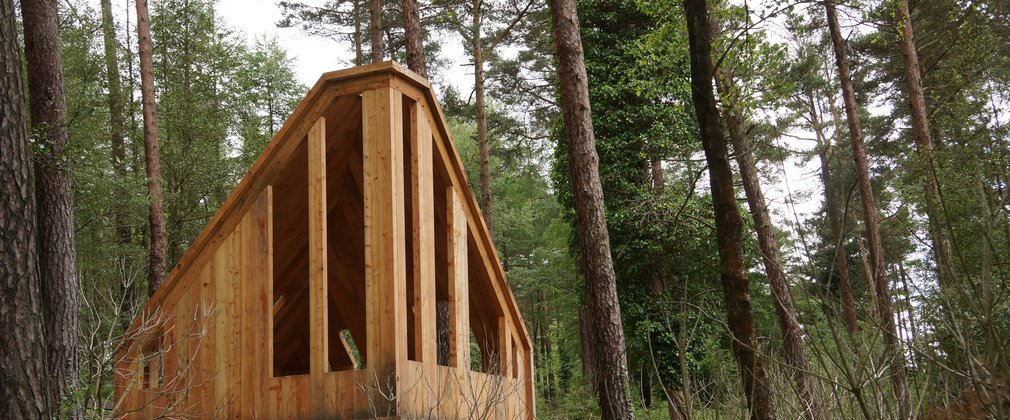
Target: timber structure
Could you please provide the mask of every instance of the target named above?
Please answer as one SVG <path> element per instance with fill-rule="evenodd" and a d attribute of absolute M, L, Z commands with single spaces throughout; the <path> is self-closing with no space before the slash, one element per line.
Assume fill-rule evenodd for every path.
<path fill-rule="evenodd" d="M 532 345 L 439 106 L 429 82 L 394 63 L 386 62 L 323 74 L 279 132 L 131 324 L 116 354 L 115 407 L 118 417 L 361 418 L 535 418 Z"/>

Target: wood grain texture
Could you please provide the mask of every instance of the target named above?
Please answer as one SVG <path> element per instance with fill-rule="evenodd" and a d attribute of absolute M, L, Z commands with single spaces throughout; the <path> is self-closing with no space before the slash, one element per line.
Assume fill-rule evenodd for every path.
<path fill-rule="evenodd" d="M 448 259 L 449 285 L 448 295 L 450 318 L 450 366 L 454 367 L 459 371 L 468 371 L 470 367 L 470 320 L 469 311 L 470 307 L 469 296 L 467 246 L 467 222 L 456 188 L 449 187 L 446 194 L 447 200 Z"/>
<path fill-rule="evenodd" d="M 310 407 L 313 412 L 326 412 L 324 373 L 329 371 L 328 357 L 327 274 L 327 206 L 326 187 L 327 183 L 326 162 L 326 144 L 325 119 L 321 116 L 309 131 L 307 140 L 308 144 L 308 192 L 309 262 L 309 296 L 310 308 L 309 312 L 310 352 Z"/>
<path fill-rule="evenodd" d="M 402 100 L 398 92 L 390 88 L 382 88 L 362 92 L 363 125 L 365 257 L 367 346 L 366 368 L 373 374 L 373 386 L 386 390 L 386 396 L 372 394 L 380 413 L 394 414 L 398 412 L 395 401 L 389 401 L 388 394 L 398 392 L 397 366 L 406 360 L 406 287 L 404 207 L 404 192 L 402 132 Z"/>
<path fill-rule="evenodd" d="M 325 74 L 199 237 L 145 308 L 144 314 L 168 313 L 172 343 L 164 361 L 166 381 L 176 377 L 179 391 L 169 398 L 156 391 L 139 389 L 140 364 L 127 356 L 140 354 L 139 343 L 123 342 L 116 391 L 123 401 L 120 414 L 135 408 L 134 417 L 145 418 L 170 413 L 201 417 L 261 417 L 422 418 L 445 414 L 446 418 L 471 418 L 478 398 L 493 386 L 513 389 L 502 403 L 488 405 L 491 414 L 532 417 L 532 381 L 470 371 L 470 319 L 493 320 L 493 347 L 508 346 L 503 367 L 513 367 L 519 377 L 532 378 L 530 342 L 466 181 L 443 117 L 426 81 L 395 64 L 385 63 Z M 435 275 L 449 280 L 456 317 L 452 320 L 456 350 L 453 368 L 437 366 L 435 300 L 442 291 Z M 298 325 L 305 325 L 306 374 L 274 377 L 274 354 L 292 352 L 280 344 L 297 340 Z M 365 363 L 364 369 L 335 371 L 355 368 L 338 332 L 349 330 Z M 146 321 L 138 317 L 130 328 L 139 330 Z M 408 313 L 413 333 L 408 341 Z M 409 342 L 413 360 L 407 360 Z"/>

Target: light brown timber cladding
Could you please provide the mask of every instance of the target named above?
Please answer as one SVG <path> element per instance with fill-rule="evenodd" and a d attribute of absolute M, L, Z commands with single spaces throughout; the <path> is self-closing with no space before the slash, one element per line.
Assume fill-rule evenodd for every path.
<path fill-rule="evenodd" d="M 460 374 L 470 369 L 470 343 L 469 306 L 467 246 L 466 219 L 457 192 L 453 187 L 448 187 L 446 195 L 447 199 L 448 247 L 449 292 L 448 296 L 450 311 L 450 366 L 455 367 Z"/>
<path fill-rule="evenodd" d="M 313 412 L 326 412 L 324 375 L 329 369 L 327 357 L 329 353 L 327 339 L 328 330 L 327 301 L 327 253 L 326 242 L 327 234 L 326 155 L 325 120 L 321 117 L 308 132 L 308 187 L 309 264 L 310 334 L 310 366 L 311 397 L 310 406 Z"/>
<path fill-rule="evenodd" d="M 380 389 L 398 396 L 400 391 L 396 372 L 406 359 L 406 321 L 405 306 L 406 294 L 404 204 L 403 167 L 401 138 L 402 100 L 398 92 L 388 87 L 366 91 L 362 94 L 363 122 L 365 241 L 367 352 L 366 367 L 375 377 L 372 393 L 380 415 L 394 415 L 398 413 L 397 402 L 381 395 Z"/>
<path fill-rule="evenodd" d="M 415 321 L 414 334 L 415 356 L 420 366 L 416 383 L 412 390 L 415 412 L 409 414 L 424 416 L 431 411 L 437 403 L 434 393 L 426 391 L 437 383 L 436 354 L 436 311 L 435 259 L 434 184 L 432 138 L 430 126 L 424 112 L 416 101 L 409 108 L 411 130 L 409 137 L 411 156 L 411 182 L 413 229 L 413 277 L 414 299 L 411 303 Z"/>
<path fill-rule="evenodd" d="M 351 418 L 486 417 L 535 418 L 531 344 L 445 123 L 445 119 L 428 82 L 390 62 L 324 74 L 250 171 L 217 212 L 131 326 L 134 337 L 123 342 L 117 354 L 116 410 L 122 417 L 147 418 L 162 416 L 189 417 L 292 418 L 317 416 Z M 435 304 L 437 271 L 448 274 L 452 320 L 452 367 L 437 366 Z M 280 346 L 298 338 L 291 331 L 306 335 L 308 373 L 274 377 L 274 352 L 292 353 Z M 492 325 L 481 353 L 501 358 L 496 366 L 484 365 L 492 374 L 470 371 L 471 321 Z M 308 314 L 286 319 L 304 324 L 275 330 L 273 323 L 290 311 L 298 298 Z M 351 345 L 343 343 L 339 330 L 349 330 L 365 368 L 354 367 Z M 159 347 L 165 354 L 149 353 L 146 377 L 143 359 L 146 349 Z M 276 293 L 292 293 L 287 301 L 275 303 Z M 274 213 L 289 215 L 274 227 Z M 289 270 L 300 263 L 308 274 Z M 306 292 L 294 293 L 303 278 Z M 436 245 L 436 235 L 448 238 Z"/>

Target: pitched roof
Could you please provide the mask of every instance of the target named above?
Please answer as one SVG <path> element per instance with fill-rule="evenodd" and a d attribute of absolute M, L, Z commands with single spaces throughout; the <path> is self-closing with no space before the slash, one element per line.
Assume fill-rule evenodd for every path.
<path fill-rule="evenodd" d="M 407 89 L 421 94 L 418 100 L 423 102 L 431 112 L 433 132 L 437 129 L 436 142 L 440 137 L 449 156 L 446 168 L 458 182 L 457 186 L 462 192 L 464 210 L 477 226 L 474 234 L 480 253 L 491 261 L 493 275 L 491 280 L 503 293 L 507 311 L 526 345 L 531 346 L 526 328 L 521 319 L 517 304 L 506 281 L 502 265 L 469 184 L 461 159 L 449 132 L 445 116 L 429 82 L 415 73 L 391 61 L 347 69 L 324 73 L 310 90 L 270 143 L 171 271 L 164 282 L 144 307 L 144 312 L 153 311 L 172 294 L 176 293 L 179 285 L 191 270 L 202 268 L 209 260 L 213 251 L 235 227 L 254 202 L 262 189 L 269 185 L 291 159 L 297 146 L 304 140 L 309 130 L 334 98 L 370 89 L 372 80 L 377 83 L 374 87 L 387 83 L 401 90 Z M 140 319 L 141 315 L 134 323 L 134 328 Z"/>

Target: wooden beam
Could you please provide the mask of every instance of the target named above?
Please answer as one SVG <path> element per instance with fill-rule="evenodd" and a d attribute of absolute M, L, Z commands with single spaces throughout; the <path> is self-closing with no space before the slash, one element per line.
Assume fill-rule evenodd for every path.
<path fill-rule="evenodd" d="M 328 360 L 327 268 L 327 213 L 326 180 L 326 143 L 325 118 L 320 117 L 308 132 L 308 209 L 309 243 L 309 284 L 310 366 L 310 410 L 315 413 L 322 413 L 326 406 L 325 399 L 325 387 L 324 374 L 329 371 Z"/>
<path fill-rule="evenodd" d="M 261 193 L 241 223 L 241 229 L 249 233 L 246 237 L 246 244 L 242 258 L 243 273 L 241 335 L 242 333 L 242 356 L 241 371 L 242 407 L 246 413 L 261 414 L 267 412 L 265 407 L 267 380 L 272 374 L 272 335 L 273 331 L 271 318 L 272 256 L 272 187 L 268 185 Z"/>
<path fill-rule="evenodd" d="M 459 195 L 453 186 L 449 186 L 446 193 L 447 201 L 447 209 L 448 267 L 449 288 L 448 292 L 450 319 L 450 365 L 456 367 L 457 371 L 465 374 L 470 368 L 470 340 L 467 244 L 467 220 Z"/>
<path fill-rule="evenodd" d="M 435 292 L 434 239 L 434 214 L 432 144 L 431 132 L 425 117 L 414 103 L 410 108 L 411 128 L 411 182 L 413 216 L 414 270 L 414 301 L 412 305 L 417 324 L 415 328 L 415 351 L 419 362 L 436 363 Z"/>
<path fill-rule="evenodd" d="M 494 350 L 499 352 L 499 374 L 504 377 L 512 377 L 512 335 L 507 316 L 500 316 L 498 319 L 498 348 Z"/>
<path fill-rule="evenodd" d="M 408 415 L 425 416 L 437 403 L 436 395 L 430 390 L 437 382 L 437 354 L 435 246 L 435 219 L 433 157 L 433 141 L 430 127 L 420 104 L 411 101 L 404 113 L 409 113 L 410 169 L 412 222 L 413 266 L 412 284 L 407 287 L 413 288 L 413 301 L 409 302 L 414 320 L 413 350 L 416 360 L 421 363 L 418 381 L 421 385 L 414 390 L 415 397 L 409 399 Z"/>
<path fill-rule="evenodd" d="M 402 99 L 399 93 L 387 87 L 364 91 L 362 97 L 363 124 L 365 259 L 367 355 L 366 366 L 375 383 L 366 385 L 379 389 L 400 391 L 396 373 L 398 366 L 406 362 L 406 273 L 404 177 L 402 118 Z M 377 407 L 380 412 L 394 415 L 399 412 L 396 401 L 390 401 L 376 394 L 374 401 L 384 405 L 388 402 L 389 406 Z"/>

